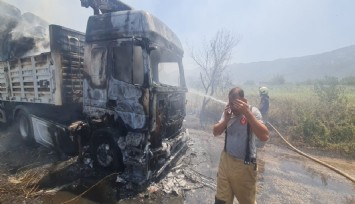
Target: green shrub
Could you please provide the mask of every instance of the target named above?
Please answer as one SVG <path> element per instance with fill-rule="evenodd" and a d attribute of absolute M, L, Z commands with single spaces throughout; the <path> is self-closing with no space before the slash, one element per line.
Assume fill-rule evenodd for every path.
<path fill-rule="evenodd" d="M 326 132 L 326 127 L 321 122 L 321 121 L 309 118 L 306 118 L 305 120 L 301 122 L 302 131 L 304 139 L 307 141 L 311 141 L 315 139 L 316 138 L 320 138 L 324 136 Z"/>
<path fill-rule="evenodd" d="M 313 94 L 310 98 L 282 97 L 273 100 L 272 105 L 275 109 L 270 112 L 270 122 L 275 123 L 278 128 L 286 128 L 287 133 L 294 139 L 305 142 L 310 145 L 339 150 L 349 153 L 355 153 L 355 121 L 354 117 L 355 113 L 355 107 L 350 104 L 349 103 L 344 93 L 344 87 L 339 86 L 336 79 L 328 78 L 313 86 Z"/>

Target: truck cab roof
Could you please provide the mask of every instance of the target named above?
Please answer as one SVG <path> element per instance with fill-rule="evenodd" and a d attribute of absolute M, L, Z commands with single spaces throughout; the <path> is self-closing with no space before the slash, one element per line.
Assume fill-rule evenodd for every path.
<path fill-rule="evenodd" d="M 135 10 L 130 10 L 126 11 L 121 11 L 92 16 L 88 20 L 86 35 L 86 42 L 105 41 L 114 40 L 120 38 L 130 38 L 134 37 L 139 38 L 147 38 L 152 42 L 170 49 L 183 56 L 183 49 L 180 41 L 174 32 L 169 28 L 162 22 L 157 18 L 145 11 Z"/>

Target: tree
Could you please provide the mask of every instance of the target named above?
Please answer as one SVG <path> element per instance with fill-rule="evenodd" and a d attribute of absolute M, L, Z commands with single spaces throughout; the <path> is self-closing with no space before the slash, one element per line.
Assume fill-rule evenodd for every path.
<path fill-rule="evenodd" d="M 210 100 L 214 95 L 219 88 L 224 89 L 221 86 L 225 85 L 224 80 L 230 81 L 225 73 L 228 65 L 229 65 L 233 49 L 239 43 L 239 39 L 236 39 L 229 31 L 219 30 L 215 35 L 208 43 L 203 43 L 205 44 L 201 50 L 197 54 L 192 50 L 192 58 L 197 65 L 200 69 L 200 78 L 204 91 L 205 97 L 204 97 L 200 113 L 200 120 L 201 125 L 204 117 L 206 107 Z"/>

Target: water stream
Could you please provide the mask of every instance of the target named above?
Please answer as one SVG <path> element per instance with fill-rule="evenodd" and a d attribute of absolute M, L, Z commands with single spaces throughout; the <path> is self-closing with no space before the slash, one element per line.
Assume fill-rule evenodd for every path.
<path fill-rule="evenodd" d="M 191 93 L 201 97 L 205 97 L 210 99 L 214 101 L 223 105 L 227 105 L 227 102 L 223 101 L 224 100 L 217 99 L 213 97 L 202 93 L 195 90 L 189 90 L 189 93 Z"/>

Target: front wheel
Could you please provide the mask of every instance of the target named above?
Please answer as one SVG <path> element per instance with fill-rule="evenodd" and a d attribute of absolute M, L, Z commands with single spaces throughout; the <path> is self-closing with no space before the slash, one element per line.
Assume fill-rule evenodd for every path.
<path fill-rule="evenodd" d="M 33 130 L 33 129 L 29 114 L 22 110 L 20 110 L 17 114 L 16 116 L 17 126 L 18 131 L 23 140 L 27 143 L 32 144 L 34 143 Z"/>
<path fill-rule="evenodd" d="M 123 160 L 121 152 L 119 148 L 115 142 L 114 139 L 109 136 L 105 135 L 101 132 L 100 134 L 96 136 L 92 143 L 92 151 L 91 156 L 93 160 L 96 167 L 99 167 L 110 170 L 122 172 L 123 170 Z"/>

